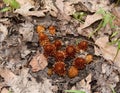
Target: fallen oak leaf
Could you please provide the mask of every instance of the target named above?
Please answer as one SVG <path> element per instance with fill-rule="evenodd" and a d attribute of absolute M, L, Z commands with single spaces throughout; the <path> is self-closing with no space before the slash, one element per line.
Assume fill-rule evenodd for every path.
<path fill-rule="evenodd" d="M 20 7 L 20 8 L 15 10 L 15 11 L 13 12 L 18 13 L 24 16 L 31 16 L 44 17 L 46 15 L 43 13 L 47 12 L 47 10 L 35 11 L 30 11 L 30 9 L 35 8 L 35 6 L 28 2 L 24 4 Z"/>
<path fill-rule="evenodd" d="M 29 64 L 32 68 L 32 72 L 36 72 L 42 70 L 48 65 L 47 58 L 42 54 L 41 54 L 38 52 L 33 58 L 30 62 Z"/>
<path fill-rule="evenodd" d="M 90 26 L 91 25 L 97 21 L 102 19 L 102 16 L 99 14 L 96 13 L 92 15 L 88 15 L 86 18 L 85 22 L 81 28 L 82 29 L 83 29 Z"/>

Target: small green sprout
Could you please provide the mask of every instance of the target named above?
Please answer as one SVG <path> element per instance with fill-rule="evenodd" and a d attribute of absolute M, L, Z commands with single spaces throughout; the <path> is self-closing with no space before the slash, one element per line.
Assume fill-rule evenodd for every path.
<path fill-rule="evenodd" d="M 89 36 L 90 37 L 101 29 L 101 28 L 106 27 L 107 24 L 109 24 L 111 28 L 115 28 L 115 25 L 114 27 L 113 22 L 115 18 L 115 16 L 111 14 L 111 13 L 106 11 L 101 8 L 95 13 L 100 14 L 101 14 L 103 18 L 102 19 L 99 25 L 98 26 Z"/>
<path fill-rule="evenodd" d="M 65 90 L 65 92 L 76 93 L 86 93 L 84 91 L 78 90 Z"/>
<path fill-rule="evenodd" d="M 20 8 L 20 4 L 15 0 L 3 0 L 3 2 L 7 5 L 9 5 L 1 10 L 0 11 L 1 12 L 5 12 L 11 10 L 12 10 Z"/>
<path fill-rule="evenodd" d="M 112 93 L 116 93 L 114 89 L 115 88 L 110 87 L 112 91 Z"/>
<path fill-rule="evenodd" d="M 83 23 L 85 22 L 83 20 L 84 18 L 87 14 L 84 12 L 76 12 L 72 15 L 73 17 L 74 18 L 79 21 Z"/>

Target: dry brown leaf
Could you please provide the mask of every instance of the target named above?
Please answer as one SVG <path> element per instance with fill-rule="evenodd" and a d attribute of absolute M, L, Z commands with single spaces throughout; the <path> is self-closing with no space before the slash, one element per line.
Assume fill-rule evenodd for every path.
<path fill-rule="evenodd" d="M 114 22 L 117 26 L 120 26 L 120 19 L 117 18 Z"/>
<path fill-rule="evenodd" d="M 53 3 L 53 0 L 44 0 L 45 4 L 45 7 L 44 8 L 50 12 L 50 13 L 53 17 L 57 17 L 58 13 L 58 10 Z"/>
<path fill-rule="evenodd" d="M 99 47 L 101 51 L 103 57 L 108 60 L 112 60 L 113 61 L 115 56 L 117 52 L 117 47 L 115 47 L 113 46 L 108 44 L 108 38 L 109 37 L 105 36 L 103 37 L 102 37 L 96 40 L 95 45 L 96 43 Z M 119 67 L 120 67 L 120 61 L 119 63 L 120 59 L 120 52 L 119 52 L 114 62 L 115 65 Z M 96 49 L 95 52 L 96 54 Z"/>
<path fill-rule="evenodd" d="M 87 27 L 83 29 L 80 28 L 82 27 L 78 27 L 77 29 L 78 33 L 84 36 L 88 37 L 88 35 L 90 35 L 93 30 L 92 27 L 88 26 L 90 27 Z"/>
<path fill-rule="evenodd" d="M 20 28 L 19 29 L 19 33 L 23 35 L 23 40 L 26 41 L 32 41 L 34 29 L 34 25 L 33 24 L 29 22 L 24 22 L 26 23 L 22 23 Z"/>
<path fill-rule="evenodd" d="M 69 15 L 73 13 L 71 12 L 74 12 L 74 10 L 73 6 L 69 5 L 72 3 L 67 2 L 63 2 L 63 0 L 56 0 L 56 2 L 55 3 L 59 11 L 58 18 L 61 20 L 69 20 L 70 22 L 70 18 L 71 19 Z"/>
<path fill-rule="evenodd" d="M 47 58 L 42 54 L 41 54 L 38 52 L 33 58 L 30 63 L 29 65 L 32 67 L 32 71 L 35 72 L 42 70 L 48 65 Z"/>
<path fill-rule="evenodd" d="M 92 74 L 89 74 L 86 78 L 82 80 L 78 83 L 77 82 L 76 87 L 77 89 L 85 91 L 85 93 L 91 93 L 91 88 L 90 81 L 91 83 Z"/>
<path fill-rule="evenodd" d="M 13 74 L 10 70 L 6 69 L 4 69 L 0 68 L 0 74 L 5 80 L 5 85 L 10 86 L 14 92 L 15 93 L 54 93 L 52 92 L 55 87 L 53 86 L 52 85 L 50 81 L 51 80 L 44 77 L 42 80 L 42 82 L 38 83 L 35 78 L 34 78 L 28 73 L 29 69 L 24 68 L 23 70 L 22 68 L 20 75 L 16 76 L 18 75 Z M 30 82 L 28 79 L 29 77 L 31 80 Z M 0 85 L 1 88 L 3 86 L 1 85 Z M 4 91 L 3 93 L 5 93 Z"/>
<path fill-rule="evenodd" d="M 102 16 L 98 14 L 94 13 L 96 14 L 90 15 L 87 16 L 84 24 L 83 25 L 82 27 L 81 25 L 81 29 L 83 29 L 89 26 L 95 22 L 103 18 L 102 17 Z"/>
<path fill-rule="evenodd" d="M 109 0 L 80 0 L 84 5 L 85 6 L 89 9 L 90 12 L 97 12 L 95 11 L 99 10 L 100 7 L 102 7 L 102 9 L 106 10 L 110 10 L 111 8 L 112 7 L 108 6 L 109 2 Z"/>
<path fill-rule="evenodd" d="M 120 7 L 115 7 L 115 9 L 114 7 L 112 11 L 113 13 L 116 17 L 115 21 L 113 22 L 117 25 L 120 26 Z"/>
<path fill-rule="evenodd" d="M 0 75 L 4 78 L 6 83 L 8 83 L 12 81 L 12 80 L 16 78 L 16 75 L 11 72 L 10 70 L 6 69 L 4 69 L 0 68 Z"/>
<path fill-rule="evenodd" d="M 7 27 L 4 25 L 0 23 L 0 42 L 2 42 L 4 40 L 8 33 Z"/>
<path fill-rule="evenodd" d="M 33 6 L 35 2 L 33 1 L 35 0 L 16 0 L 20 5 L 21 6 L 27 3 L 28 2 L 32 4 Z"/>
<path fill-rule="evenodd" d="M 113 14 L 120 19 L 120 7 L 116 7 L 112 9 Z"/>
<path fill-rule="evenodd" d="M 1 93 L 10 93 L 8 89 L 4 88 L 1 90 Z"/>
<path fill-rule="evenodd" d="M 47 10 L 35 11 L 28 11 L 32 8 L 34 8 L 36 7 L 29 2 L 26 2 L 28 3 L 24 3 L 23 6 L 22 4 L 20 8 L 15 10 L 15 11 L 13 12 L 18 13 L 24 16 L 33 16 L 42 17 L 46 15 L 43 13 L 47 12 Z"/>

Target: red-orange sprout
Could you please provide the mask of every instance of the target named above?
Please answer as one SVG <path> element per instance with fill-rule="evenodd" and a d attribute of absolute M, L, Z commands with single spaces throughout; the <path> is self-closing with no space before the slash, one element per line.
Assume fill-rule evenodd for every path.
<path fill-rule="evenodd" d="M 57 61 L 64 61 L 66 57 L 65 52 L 63 51 L 58 51 L 55 53 L 55 57 Z"/>
<path fill-rule="evenodd" d="M 81 50 L 86 50 L 88 47 L 88 42 L 86 41 L 81 41 L 78 45 L 78 49 Z"/>
<path fill-rule="evenodd" d="M 84 59 L 80 57 L 79 57 L 75 59 L 73 63 L 73 66 L 76 67 L 76 68 L 81 70 L 85 68 L 86 64 L 86 63 L 85 59 Z"/>
<path fill-rule="evenodd" d="M 47 56 L 54 56 L 56 51 L 56 46 L 55 48 L 54 44 L 49 44 L 51 43 L 44 45 L 44 54 Z"/>
<path fill-rule="evenodd" d="M 56 31 L 55 27 L 54 26 L 50 26 L 48 29 L 51 35 L 55 35 Z"/>
<path fill-rule="evenodd" d="M 56 62 L 53 67 L 53 71 L 60 76 L 62 76 L 66 75 L 66 72 L 65 63 L 61 61 L 60 62 Z"/>
<path fill-rule="evenodd" d="M 45 31 L 45 27 L 41 25 L 38 25 L 36 28 L 37 33 L 40 34 L 40 33 Z"/>
<path fill-rule="evenodd" d="M 62 41 L 60 40 L 56 40 L 54 41 L 54 45 L 55 45 L 57 50 L 61 48 L 62 46 Z"/>
<path fill-rule="evenodd" d="M 79 71 L 78 70 L 76 67 L 73 66 L 72 65 L 68 71 L 68 74 L 69 78 L 73 78 L 77 76 Z"/>
<path fill-rule="evenodd" d="M 71 45 L 72 46 L 67 46 L 66 49 L 66 53 L 67 57 L 71 57 L 69 58 L 75 57 L 76 51 L 75 47 Z"/>

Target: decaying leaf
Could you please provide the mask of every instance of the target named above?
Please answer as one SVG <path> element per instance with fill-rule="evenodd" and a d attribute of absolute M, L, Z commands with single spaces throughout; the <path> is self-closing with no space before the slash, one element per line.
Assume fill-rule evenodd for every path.
<path fill-rule="evenodd" d="M 32 4 L 33 6 L 35 2 L 33 1 L 35 0 L 16 0 L 20 5 L 21 6 L 27 3 L 28 2 Z"/>
<path fill-rule="evenodd" d="M 0 68 L 0 75 L 5 79 L 5 83 L 6 85 L 11 87 L 13 91 L 13 93 L 53 93 L 52 91 L 55 87 L 51 84 L 49 79 L 45 78 L 42 79 L 43 81 L 39 83 L 34 79 L 36 78 L 34 78 L 28 73 L 29 69 L 24 68 L 23 70 L 22 68 L 20 75 L 18 76 L 13 73 L 9 70 L 8 69 L 4 69 Z M 30 78 L 30 81 L 27 79 Z"/>
<path fill-rule="evenodd" d="M 1 90 L 1 93 L 10 93 L 8 89 L 4 88 Z"/>
<path fill-rule="evenodd" d="M 76 90 L 77 89 L 78 90 L 82 90 L 86 92 L 84 93 L 91 93 L 91 89 L 90 82 L 91 82 L 92 74 L 89 74 L 87 77 L 76 84 L 76 89 L 73 85 L 73 88 L 71 88 Z"/>
<path fill-rule="evenodd" d="M 86 0 L 81 0 L 82 3 L 88 8 L 90 12 L 95 12 L 101 7 L 105 10 L 109 10 L 111 7 L 106 4 L 109 4 L 109 0 L 98 0 L 100 1 L 96 0 L 88 0 L 90 1 Z"/>
<path fill-rule="evenodd" d="M 102 17 L 102 16 L 96 13 L 92 15 L 88 15 L 86 18 L 85 22 L 81 28 L 82 29 L 83 29 L 89 26 L 95 22 L 103 18 Z"/>
<path fill-rule="evenodd" d="M 113 14 L 120 19 L 120 7 L 116 7 L 112 9 Z"/>
<path fill-rule="evenodd" d="M 120 26 L 120 7 L 115 7 L 117 8 L 113 8 L 112 10 L 113 14 L 117 17 L 116 18 L 114 23 L 119 26 Z"/>
<path fill-rule="evenodd" d="M 102 37 L 96 40 L 95 44 L 97 44 L 99 47 L 104 58 L 108 60 L 112 60 L 113 61 L 116 54 L 117 53 L 117 47 L 114 47 L 114 46 L 108 44 L 108 37 L 107 36 Z M 120 52 L 118 54 L 115 60 L 114 63 L 116 66 L 120 67 Z M 96 50 L 95 50 L 96 51 Z M 96 53 L 96 52 L 95 53 Z"/>
<path fill-rule="evenodd" d="M 8 33 L 7 27 L 0 23 L 0 42 L 2 42 L 4 40 Z"/>
<path fill-rule="evenodd" d="M 29 65 L 32 67 L 32 71 L 35 72 L 40 71 L 38 70 L 42 70 L 48 65 L 47 58 L 42 54 L 41 54 L 38 52 L 33 58 L 30 63 Z"/>
<path fill-rule="evenodd" d="M 23 40 L 26 41 L 32 41 L 33 34 L 34 30 L 34 25 L 32 23 L 28 22 L 20 24 L 22 25 L 19 29 L 19 33 L 23 35 Z"/>
<path fill-rule="evenodd" d="M 56 2 L 55 3 L 59 11 L 58 17 L 63 20 L 70 20 L 71 19 L 69 15 L 71 14 L 71 16 L 74 11 L 73 5 L 72 7 L 70 2 L 63 2 L 63 0 L 56 0 Z"/>
<path fill-rule="evenodd" d="M 15 13 L 22 14 L 20 15 L 27 16 L 33 16 L 42 17 L 46 15 L 43 13 L 47 12 L 47 10 L 35 11 L 31 11 L 29 10 L 36 7 L 29 2 L 28 2 L 22 5 L 21 6 L 20 8 L 15 10 Z"/>
<path fill-rule="evenodd" d="M 55 2 L 57 7 L 58 7 L 61 13 L 65 13 L 67 15 L 72 15 L 75 11 L 74 7 L 71 2 L 63 2 L 63 0 L 56 0 L 56 2 Z"/>
<path fill-rule="evenodd" d="M 44 7 L 47 11 L 51 12 L 50 13 L 53 17 L 57 17 L 58 13 L 58 10 L 53 3 L 53 0 L 44 0 L 45 4 L 45 7 Z"/>

